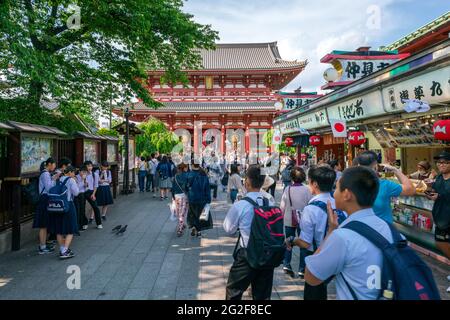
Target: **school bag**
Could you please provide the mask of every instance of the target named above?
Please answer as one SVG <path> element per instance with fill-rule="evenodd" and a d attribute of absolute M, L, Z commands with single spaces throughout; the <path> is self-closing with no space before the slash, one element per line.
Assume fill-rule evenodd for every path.
<path fill-rule="evenodd" d="M 261 206 L 249 197 L 244 197 L 243 200 L 247 201 L 253 206 L 254 212 L 248 244 L 246 249 L 248 262 L 251 267 L 255 269 L 272 269 L 278 267 L 283 261 L 286 248 L 285 241 L 283 214 L 280 208 L 275 206 L 270 206 L 268 198 L 263 198 L 263 205 Z M 238 244 L 240 239 L 239 237 Z"/>
<path fill-rule="evenodd" d="M 392 224 L 388 224 L 390 228 L 394 242 L 392 244 L 379 233 L 366 224 L 358 221 L 351 221 L 342 228 L 349 229 L 361 235 L 371 242 L 382 251 L 383 257 L 383 265 L 381 275 L 381 282 L 380 299 L 384 290 L 388 288 L 388 282 L 391 281 L 392 285 L 390 290 L 394 293 L 393 300 L 440 300 L 440 295 L 430 269 L 414 251 L 402 237 Z M 358 300 L 354 291 L 343 276 L 343 278 L 354 300 Z"/>
<path fill-rule="evenodd" d="M 286 167 L 286 169 L 285 167 L 281 173 L 282 182 L 283 181 L 289 181 L 291 180 L 290 173 L 291 172 L 290 167 Z"/>
<path fill-rule="evenodd" d="M 56 185 L 49 189 L 48 196 L 47 211 L 52 212 L 61 213 L 65 213 L 69 212 L 70 207 L 69 206 L 69 202 L 67 196 L 68 189 L 66 185 L 70 178 L 66 178 L 62 183 L 59 178 L 55 184 Z"/>
<path fill-rule="evenodd" d="M 309 205 L 313 205 L 318 207 L 321 208 L 328 216 L 328 212 L 327 205 L 325 202 L 316 200 L 310 203 L 309 204 Z M 338 224 L 340 225 L 347 217 L 345 213 L 341 210 L 337 209 L 333 209 L 333 211 L 337 214 L 338 218 Z M 328 222 L 326 227 L 327 229 L 328 227 Z"/>

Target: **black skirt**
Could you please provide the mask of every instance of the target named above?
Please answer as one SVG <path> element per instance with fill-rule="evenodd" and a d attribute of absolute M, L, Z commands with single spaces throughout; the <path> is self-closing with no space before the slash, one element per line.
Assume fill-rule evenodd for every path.
<path fill-rule="evenodd" d="M 33 228 L 47 228 L 49 224 L 49 214 L 47 210 L 48 200 L 48 195 L 43 193 L 40 197 L 36 207 L 33 224 Z"/>
<path fill-rule="evenodd" d="M 99 186 L 96 193 L 96 201 L 98 206 L 104 206 L 113 204 L 113 199 L 111 190 L 110 186 Z"/>
<path fill-rule="evenodd" d="M 68 235 L 77 233 L 78 231 L 77 212 L 73 201 L 69 201 L 69 211 L 65 213 L 57 213 L 53 212 L 50 214 L 49 225 L 49 232 L 60 235 Z"/>

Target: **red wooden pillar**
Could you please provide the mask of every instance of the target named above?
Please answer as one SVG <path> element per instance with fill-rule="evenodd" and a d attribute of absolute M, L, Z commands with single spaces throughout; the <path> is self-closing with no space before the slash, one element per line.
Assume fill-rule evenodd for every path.
<path fill-rule="evenodd" d="M 247 155 L 250 151 L 250 131 L 248 125 L 247 125 L 245 129 L 245 152 Z"/>

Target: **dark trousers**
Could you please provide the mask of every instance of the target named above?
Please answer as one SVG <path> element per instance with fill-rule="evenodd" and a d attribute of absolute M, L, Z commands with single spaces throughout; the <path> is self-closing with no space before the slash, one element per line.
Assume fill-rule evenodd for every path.
<path fill-rule="evenodd" d="M 234 203 L 236 201 L 238 193 L 238 190 L 236 189 L 231 189 L 230 192 L 230 198 L 232 203 Z"/>
<path fill-rule="evenodd" d="M 143 192 L 145 188 L 145 180 L 147 173 L 147 171 L 142 171 L 141 169 L 138 174 L 138 178 L 139 188 L 141 192 Z"/>
<path fill-rule="evenodd" d="M 203 204 L 191 203 L 189 203 L 188 216 L 188 224 L 189 228 L 193 228 L 194 227 L 198 230 L 200 227 L 200 223 L 199 218 L 204 206 Z"/>
<path fill-rule="evenodd" d="M 213 189 L 213 198 L 217 198 L 218 186 L 216 185 L 212 185 L 211 183 L 210 187 L 212 191 Z"/>
<path fill-rule="evenodd" d="M 292 236 L 299 236 L 300 232 L 300 231 L 299 227 L 293 227 L 285 226 L 285 234 L 286 238 L 288 238 Z M 286 249 L 283 263 L 284 267 L 291 267 L 290 265 L 292 257 L 292 253 L 293 247 L 290 251 Z M 301 267 L 300 265 L 299 271 L 302 272 L 300 269 L 301 269 Z M 301 258 L 300 261 L 301 263 Z"/>
<path fill-rule="evenodd" d="M 146 181 L 146 190 L 147 192 L 154 191 L 155 187 L 154 183 L 154 179 L 153 174 L 147 174 Z"/>
<path fill-rule="evenodd" d="M 268 189 L 268 190 L 273 197 L 275 197 L 276 183 L 275 181 Z"/>
<path fill-rule="evenodd" d="M 89 190 L 85 192 L 85 198 L 89 204 L 90 204 L 94 211 L 95 220 L 97 225 L 101 225 L 102 224 L 101 215 L 100 211 L 97 205 L 96 201 L 95 201 L 91 199 L 91 194 L 92 196 L 93 192 L 92 190 Z"/>
<path fill-rule="evenodd" d="M 77 218 L 78 226 L 79 230 L 82 229 L 82 226 L 87 225 L 88 221 L 86 215 L 86 202 L 85 195 L 84 193 L 80 193 L 77 197 L 74 198 L 74 203 L 76 208 L 77 214 Z"/>
<path fill-rule="evenodd" d="M 251 284 L 253 300 L 270 300 L 272 291 L 274 269 L 263 270 L 259 270 L 251 268 L 247 260 L 246 249 L 240 248 L 237 252 L 234 262 L 230 270 L 226 290 L 226 300 L 241 300 L 243 294 L 247 289 Z"/>

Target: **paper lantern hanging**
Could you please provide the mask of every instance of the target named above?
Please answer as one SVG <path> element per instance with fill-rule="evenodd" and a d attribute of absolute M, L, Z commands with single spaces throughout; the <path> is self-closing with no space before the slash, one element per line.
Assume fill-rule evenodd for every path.
<path fill-rule="evenodd" d="M 366 138 L 364 133 L 360 131 L 354 131 L 349 134 L 348 139 L 349 143 L 354 146 L 359 146 L 365 143 L 366 142 Z"/>
<path fill-rule="evenodd" d="M 291 147 L 292 146 L 294 142 L 293 138 L 289 137 L 288 136 L 285 140 L 285 144 L 287 147 Z"/>
<path fill-rule="evenodd" d="M 319 145 L 321 142 L 321 140 L 320 136 L 318 136 L 314 135 L 309 138 L 309 141 L 310 145 L 315 146 Z"/>
<path fill-rule="evenodd" d="M 446 141 L 450 141 L 450 119 L 446 119 L 448 120 L 440 120 L 435 122 L 433 126 L 433 131 L 435 139 L 440 140 Z"/>

